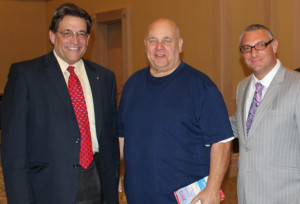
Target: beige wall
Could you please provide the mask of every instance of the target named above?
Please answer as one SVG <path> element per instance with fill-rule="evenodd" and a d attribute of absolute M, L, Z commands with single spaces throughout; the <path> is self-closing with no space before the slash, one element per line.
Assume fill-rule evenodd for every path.
<path fill-rule="evenodd" d="M 46 6 L 44 2 L 40 1 L 22 1 L 4 0 L 0 0 L 0 29 L 1 27 L 0 36 L 0 93 L 2 93 L 5 85 L 9 68 L 12 63 L 25 60 L 30 59 L 43 54 L 46 53 L 47 43 L 48 43 L 46 33 L 47 33 L 46 26 Z"/>
<path fill-rule="evenodd" d="M 177 0 L 138 0 L 87 0 L 69 0 L 87 10 L 92 15 L 100 12 L 129 7 L 131 8 L 131 56 L 132 72 L 137 71 L 148 64 L 144 52 L 143 38 L 149 23 L 158 18 L 165 17 L 173 19 L 179 25 L 184 42 L 182 60 L 209 75 L 219 87 L 223 94 L 231 115 L 234 111 L 235 105 L 234 99 L 236 87 L 239 81 L 250 73 L 243 64 L 238 49 L 240 32 L 248 25 L 254 23 L 264 24 L 271 28 L 275 36 L 279 41 L 279 51 L 278 55 L 283 64 L 291 68 L 300 67 L 299 47 L 300 19 L 298 0 L 254 0 L 250 1 L 232 0 L 191 0 L 187 1 Z M 48 39 L 48 32 L 47 28 L 56 7 L 65 2 L 61 0 L 41 1 L 25 1 L 0 0 L 0 9 L 1 13 L 0 22 L 2 29 L 0 40 L 1 44 L 0 63 L 1 75 L 0 92 L 2 92 L 10 64 L 15 61 L 23 60 L 44 54 L 51 49 Z M 89 59 L 92 55 L 89 48 L 85 57 Z"/>
<path fill-rule="evenodd" d="M 193 65 L 200 68 L 201 67 L 206 68 L 208 74 L 212 75 L 212 70 L 207 68 L 213 60 L 212 52 L 211 48 L 203 50 L 201 43 L 205 42 L 208 45 L 213 43 L 211 36 L 213 25 L 207 25 L 204 33 L 201 27 L 206 24 L 209 20 L 213 18 L 213 3 L 207 1 L 191 0 L 188 5 L 183 1 L 178 0 L 176 4 L 174 4 L 175 0 L 167 0 L 163 1 L 159 0 L 145 1 L 137 1 L 131 0 L 117 1 L 105 0 L 101 1 L 95 0 L 90 0 L 88 6 L 85 0 L 78 0 L 69 2 L 73 2 L 87 10 L 91 15 L 97 13 L 110 10 L 127 7 L 131 7 L 131 24 L 132 28 L 131 32 L 132 50 L 132 70 L 135 71 L 147 66 L 147 62 L 144 50 L 144 44 L 143 39 L 148 25 L 154 20 L 158 18 L 164 17 L 173 19 L 177 23 L 181 30 L 181 34 L 184 39 L 184 51 L 183 56 L 184 60 Z M 47 9 L 55 9 L 58 5 L 65 1 L 49 1 L 47 4 Z M 47 16 L 49 22 L 52 16 L 51 15 Z M 202 55 L 201 60 L 199 60 L 199 54 Z M 201 12 L 198 12 L 199 8 L 201 8 Z M 192 8 L 195 12 L 190 12 Z"/>

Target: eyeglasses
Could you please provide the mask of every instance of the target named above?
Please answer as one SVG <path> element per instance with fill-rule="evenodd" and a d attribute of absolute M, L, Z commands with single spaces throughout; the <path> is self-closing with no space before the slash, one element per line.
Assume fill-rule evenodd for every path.
<path fill-rule="evenodd" d="M 86 39 L 88 35 L 89 34 L 84 31 L 79 31 L 75 32 L 70 30 L 66 30 L 64 31 L 57 31 L 64 37 L 62 38 L 66 38 L 70 39 L 74 37 L 75 34 L 77 38 L 80 39 Z"/>
<path fill-rule="evenodd" d="M 274 39 L 269 40 L 271 41 L 265 42 L 260 42 L 253 46 L 248 45 L 244 45 L 239 47 L 240 49 L 240 51 L 243 55 L 244 53 L 248 53 L 252 52 L 252 48 L 255 48 L 256 51 L 259 51 L 265 49 Z"/>

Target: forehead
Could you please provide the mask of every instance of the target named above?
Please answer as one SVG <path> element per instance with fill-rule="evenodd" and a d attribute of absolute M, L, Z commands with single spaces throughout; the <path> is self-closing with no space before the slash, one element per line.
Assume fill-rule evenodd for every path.
<path fill-rule="evenodd" d="M 66 15 L 59 23 L 59 28 L 62 29 L 79 30 L 86 30 L 87 28 L 87 27 L 86 23 L 84 19 L 76 16 L 74 16 Z"/>
<path fill-rule="evenodd" d="M 266 31 L 262 29 L 258 29 L 260 30 L 257 30 L 245 32 L 241 42 L 242 42 L 242 45 L 247 44 L 251 44 L 249 45 L 255 44 L 262 41 L 265 42 L 269 41 L 270 40 L 268 35 Z"/>
<path fill-rule="evenodd" d="M 150 38 L 152 37 L 159 38 L 164 38 L 168 37 L 171 38 L 175 38 L 177 34 L 176 27 L 174 24 L 168 21 L 159 21 L 152 23 L 149 27 L 147 35 L 149 39 Z"/>

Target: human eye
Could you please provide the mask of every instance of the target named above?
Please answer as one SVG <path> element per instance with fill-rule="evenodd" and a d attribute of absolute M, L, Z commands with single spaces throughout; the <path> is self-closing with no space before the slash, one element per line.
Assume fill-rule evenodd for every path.
<path fill-rule="evenodd" d="M 66 31 L 62 31 L 61 33 L 63 36 L 64 37 L 68 38 L 72 37 L 73 33 L 73 32 L 69 30 L 64 30 Z"/>
<path fill-rule="evenodd" d="M 259 49 L 264 49 L 266 46 L 264 42 L 260 42 L 256 44 L 255 47 L 256 49 L 261 50 Z"/>
<path fill-rule="evenodd" d="M 87 33 L 83 31 L 79 31 L 81 32 L 78 32 L 78 37 L 83 38 L 85 38 L 87 35 Z"/>
<path fill-rule="evenodd" d="M 164 41 L 164 44 L 169 44 L 173 41 L 170 39 L 164 39 L 163 43 Z"/>
<path fill-rule="evenodd" d="M 156 39 L 152 38 L 151 38 L 147 40 L 149 41 L 148 42 L 151 44 L 154 44 L 158 41 Z"/>
<path fill-rule="evenodd" d="M 251 46 L 245 45 L 243 46 L 241 46 L 241 50 L 244 54 L 245 51 L 247 54 L 247 52 L 251 52 Z"/>

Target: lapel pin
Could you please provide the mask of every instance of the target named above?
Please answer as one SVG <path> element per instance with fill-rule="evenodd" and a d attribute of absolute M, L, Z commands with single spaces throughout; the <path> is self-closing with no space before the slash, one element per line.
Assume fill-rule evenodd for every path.
<path fill-rule="evenodd" d="M 99 80 L 99 77 L 97 75 L 96 79 Z"/>

